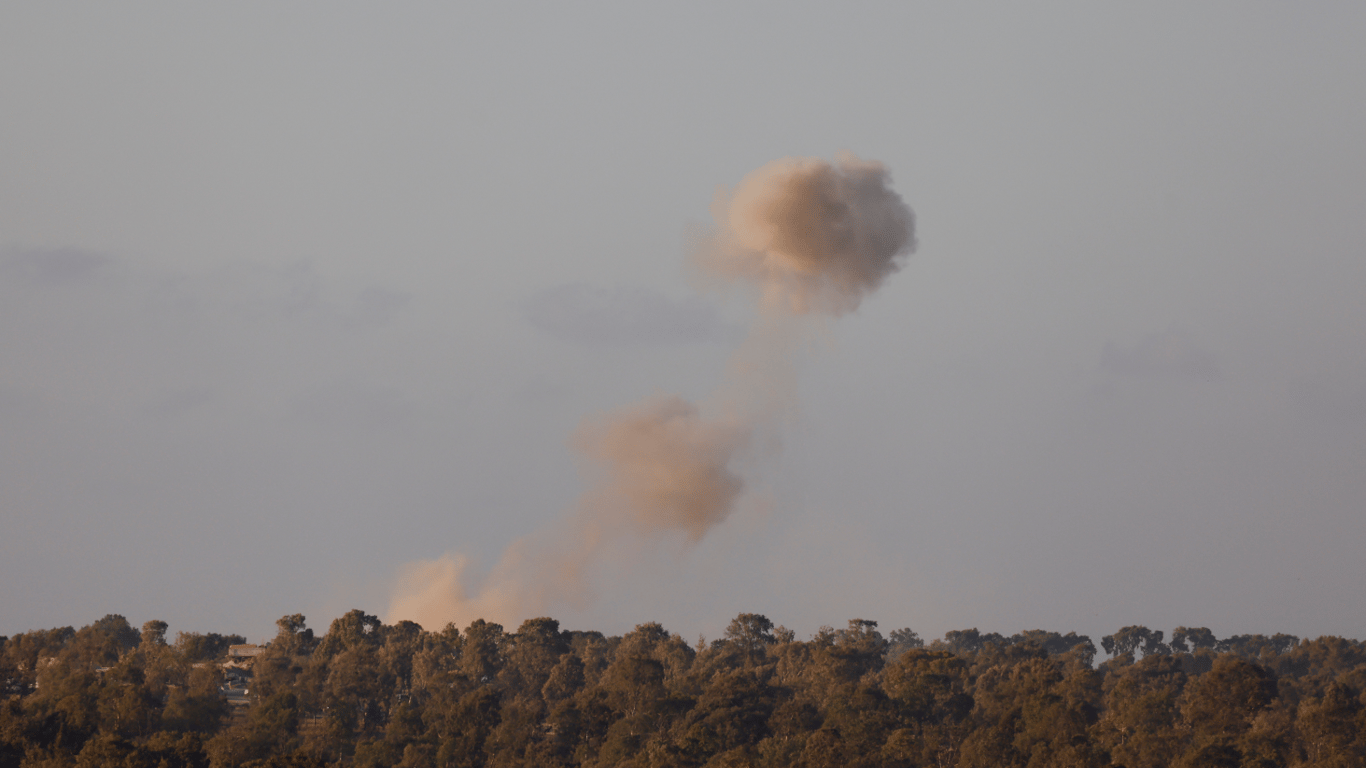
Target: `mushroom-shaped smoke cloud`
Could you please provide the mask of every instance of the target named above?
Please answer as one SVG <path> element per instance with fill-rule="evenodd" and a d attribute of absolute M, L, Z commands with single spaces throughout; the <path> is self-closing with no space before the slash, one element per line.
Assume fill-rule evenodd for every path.
<path fill-rule="evenodd" d="M 822 312 L 837 315 L 853 310 L 892 273 L 915 248 L 914 215 L 891 186 L 885 166 L 844 153 L 833 164 L 815 158 L 786 158 L 767 165 L 745 177 L 729 201 L 721 200 L 717 214 L 719 231 L 705 242 L 697 255 L 705 268 L 728 277 L 741 277 L 760 283 L 769 298 L 795 313 Z"/>
<path fill-rule="evenodd" d="M 756 430 L 773 426 L 793 389 L 792 338 L 802 327 L 793 316 L 819 313 L 836 316 L 852 311 L 894 271 L 915 247 L 914 214 L 891 188 L 889 174 L 881 164 L 843 153 L 832 163 L 812 158 L 786 158 L 753 172 L 716 208 L 716 230 L 702 241 L 694 256 L 705 269 L 724 278 L 752 280 L 764 294 L 762 319 L 735 355 L 736 369 L 746 373 L 726 398 L 726 415 L 710 417 L 683 399 L 667 395 L 584 422 L 576 437 L 576 447 L 601 472 L 574 512 L 558 525 L 515 542 L 476 588 L 468 588 L 466 560 L 458 554 L 405 566 L 391 604 L 389 620 L 414 619 L 430 627 L 482 618 L 508 623 L 542 614 L 558 604 L 580 604 L 589 597 L 592 567 L 608 553 L 630 545 L 647 546 L 681 532 L 686 544 L 695 544 L 730 516 L 745 488 L 736 466 L 752 448 Z"/>

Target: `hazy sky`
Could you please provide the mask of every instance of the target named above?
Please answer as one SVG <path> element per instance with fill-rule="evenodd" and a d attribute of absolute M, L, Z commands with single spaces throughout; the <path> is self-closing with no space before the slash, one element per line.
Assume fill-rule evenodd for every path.
<path fill-rule="evenodd" d="M 265 639 L 281 614 L 303 612 L 318 629 L 353 606 L 383 615 L 403 565 L 455 553 L 486 570 L 511 541 L 561 521 L 586 485 L 569 441 L 582 420 L 658 394 L 703 398 L 718 386 L 755 307 L 752 295 L 708 291 L 684 263 L 718 193 L 774 159 L 850 152 L 883 162 L 917 219 L 918 252 L 854 313 L 824 323 L 799 363 L 799 406 L 767 459 L 751 469 L 740 509 L 697 544 L 625 548 L 595 572 L 592 601 L 551 611 L 566 627 L 618 633 L 652 619 L 687 637 L 715 636 L 737 612 L 759 612 L 804 634 L 857 616 L 936 637 L 951 629 L 1111 632 L 1126 624 L 1366 638 L 1366 13 L 1360 3 L 760 4 L 447 5 L 6 3 L 0 17 L 0 635 L 92 621 L 107 613 Z"/>

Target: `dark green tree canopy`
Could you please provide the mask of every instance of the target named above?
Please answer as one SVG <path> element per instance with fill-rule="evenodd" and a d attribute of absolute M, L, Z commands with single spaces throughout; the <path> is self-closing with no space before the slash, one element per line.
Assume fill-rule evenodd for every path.
<path fill-rule="evenodd" d="M 359 609 L 331 621 L 327 633 L 316 639 L 300 614 L 285 616 L 264 654 L 229 660 L 225 651 L 242 636 L 182 632 L 167 646 L 165 622 L 147 621 L 140 632 L 113 614 L 86 627 L 26 632 L 0 641 L 0 768 L 59 765 L 215 768 L 230 766 L 401 766 L 712 768 L 718 766 L 880 768 L 1071 766 L 1145 768 L 1206 765 L 1322 767 L 1366 765 L 1366 645 L 1339 637 L 1301 642 L 1289 635 L 1241 635 L 1219 641 L 1208 629 L 1178 627 L 1166 645 L 1161 632 L 1132 624 L 1102 638 L 1109 658 L 1095 665 L 1096 646 L 1086 636 L 1033 629 L 1007 636 L 973 629 L 953 631 L 928 645 L 909 627 L 882 636 L 873 620 L 855 619 L 802 640 L 758 613 L 739 614 L 718 641 L 694 647 L 656 622 L 642 623 L 620 637 L 563 628 L 549 616 L 529 619 L 512 632 L 485 620 L 429 631 L 409 621 L 389 625 Z"/>

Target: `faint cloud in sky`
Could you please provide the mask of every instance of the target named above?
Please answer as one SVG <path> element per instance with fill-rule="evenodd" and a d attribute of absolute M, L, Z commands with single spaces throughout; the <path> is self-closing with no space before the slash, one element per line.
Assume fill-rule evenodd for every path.
<path fill-rule="evenodd" d="M 10 299 L 42 298 L 49 289 L 83 287 L 93 289 L 76 307 L 23 310 L 65 315 L 65 322 L 88 322 L 107 329 L 114 320 L 110 312 L 127 321 L 130 310 L 143 315 L 133 322 L 168 322 L 177 326 L 198 318 L 214 325 L 305 320 L 353 331 L 385 325 L 408 309 L 413 294 L 377 284 L 345 291 L 321 274 L 307 259 L 279 267 L 240 259 L 209 270 L 186 271 L 148 265 L 110 254 L 72 248 L 38 249 L 0 248 L 0 290 L 8 291 Z"/>
<path fill-rule="evenodd" d="M 1183 377 L 1210 381 L 1218 379 L 1220 374 L 1217 356 L 1211 351 L 1203 347 L 1189 331 L 1179 328 L 1146 336 L 1135 344 L 1126 346 L 1111 342 L 1106 344 L 1101 354 L 1100 369 L 1103 373 L 1120 376 L 1137 377 Z"/>
<path fill-rule="evenodd" d="M 77 249 L 53 249 L 13 250 L 0 255 L 0 276 L 7 280 L 16 281 L 42 286 L 56 286 L 82 282 L 113 260 L 105 255 Z"/>
<path fill-rule="evenodd" d="M 675 300 L 662 293 L 643 287 L 604 287 L 579 284 L 569 284 L 549 288 L 535 295 L 525 306 L 525 317 L 536 329 L 561 340 L 586 345 L 669 345 L 722 340 L 733 333 L 711 305 L 696 299 Z"/>

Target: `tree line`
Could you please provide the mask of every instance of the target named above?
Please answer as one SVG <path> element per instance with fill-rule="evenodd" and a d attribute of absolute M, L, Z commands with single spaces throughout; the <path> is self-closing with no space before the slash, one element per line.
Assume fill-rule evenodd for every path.
<path fill-rule="evenodd" d="M 969 628 L 928 643 L 908 628 L 881 634 L 875 621 L 852 619 L 844 629 L 825 627 L 804 641 L 760 614 L 739 614 L 716 641 L 690 643 L 653 622 L 620 636 L 562 629 L 550 617 L 527 620 L 513 632 L 486 620 L 430 632 L 409 621 L 389 625 L 356 609 L 335 620 L 319 638 L 300 615 L 282 617 L 274 640 L 240 672 L 224 664 L 229 645 L 244 643 L 240 635 L 181 633 L 170 643 L 165 622 L 149 621 L 138 630 L 114 614 L 78 630 L 67 627 L 0 639 L 0 768 L 76 765 L 163 768 L 379 766 L 703 768 L 733 766 L 844 768 L 1113 766 L 1138 767 L 1366 766 L 1366 643 L 1335 637 L 1304 640 L 1285 634 L 1216 638 L 1208 629 L 1179 627 L 1170 634 L 1132 625 L 1100 639 L 1108 658 L 1097 665 L 1097 646 L 1086 636 L 1035 630 L 1007 636 Z M 249 706 L 231 706 L 222 692 L 228 674 L 245 676 Z"/>

